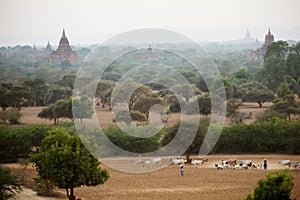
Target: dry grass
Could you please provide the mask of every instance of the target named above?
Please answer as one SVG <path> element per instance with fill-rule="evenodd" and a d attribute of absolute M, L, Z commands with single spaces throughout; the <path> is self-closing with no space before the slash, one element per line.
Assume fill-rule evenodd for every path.
<path fill-rule="evenodd" d="M 22 108 L 21 113 L 22 111 L 21 123 L 24 124 L 28 125 L 35 124 L 53 124 L 53 120 L 42 119 L 37 117 L 38 113 L 44 108 L 47 108 L 45 107 L 24 107 L 26 108 Z M 269 102 L 264 103 L 263 107 L 259 108 L 257 103 L 248 102 L 244 102 L 242 106 L 239 107 L 238 112 L 247 114 L 252 113 L 252 118 L 250 119 L 245 119 L 244 122 L 248 124 L 254 122 L 256 119 L 257 115 L 261 114 L 268 108 L 273 104 Z M 95 110 L 97 114 L 98 121 L 100 122 L 101 126 L 101 127 L 105 127 L 115 125 L 115 124 L 112 119 L 112 112 L 107 108 L 103 108 L 100 106 L 96 106 Z M 168 117 L 168 121 L 166 125 L 169 126 L 176 124 L 181 118 L 181 113 L 171 113 Z M 226 122 L 228 124 L 230 123 L 230 119 L 228 118 L 227 117 Z M 60 121 L 71 121 L 68 119 L 60 119 Z"/>
<path fill-rule="evenodd" d="M 290 155 L 211 155 L 207 157 L 209 161 L 202 166 L 185 165 L 185 176 L 179 176 L 179 167 L 172 165 L 160 170 L 151 173 L 133 174 L 121 172 L 104 166 L 101 167 L 108 169 L 110 173 L 110 178 L 105 184 L 94 187 L 82 187 L 74 189 L 77 196 L 84 200 L 92 200 L 101 199 L 110 200 L 149 199 L 202 199 L 209 200 L 222 199 L 226 200 L 239 199 L 244 199 L 248 193 L 252 192 L 255 185 L 260 178 L 264 178 L 266 174 L 272 171 L 282 169 L 282 168 L 277 162 L 282 159 L 300 160 L 300 156 Z M 268 159 L 269 170 L 233 170 L 229 169 L 223 170 L 215 170 L 214 163 L 220 163 L 222 159 L 252 159 L 255 164 L 261 163 L 264 158 Z M 293 198 L 300 199 L 300 170 L 290 171 L 294 178 Z M 36 173 L 33 168 L 29 167 L 26 171 L 26 175 L 28 179 L 36 175 Z M 18 165 L 14 164 L 7 165 L 16 173 L 18 173 Z M 64 194 L 64 189 L 58 191 Z"/>

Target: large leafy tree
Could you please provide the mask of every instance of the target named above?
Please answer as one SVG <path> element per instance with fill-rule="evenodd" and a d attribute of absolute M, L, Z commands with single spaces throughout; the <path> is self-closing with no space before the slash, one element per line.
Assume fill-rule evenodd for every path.
<path fill-rule="evenodd" d="M 147 118 L 149 118 L 149 116 L 150 108 L 154 105 L 159 105 L 163 106 L 164 104 L 163 100 L 161 98 L 147 97 L 142 97 L 137 100 L 138 101 L 134 104 L 133 109 L 133 110 L 138 111 L 146 115 Z"/>
<path fill-rule="evenodd" d="M 187 160 L 190 161 L 190 155 L 193 154 L 198 154 L 201 146 L 207 133 L 210 120 L 209 118 L 204 118 L 200 120 L 200 121 L 196 135 L 191 144 L 187 149 L 185 153 Z M 188 138 L 189 133 L 190 134 L 194 134 L 192 130 L 191 131 L 192 123 L 194 122 L 189 122 L 185 121 L 185 122 L 178 123 L 172 127 L 168 129 L 166 134 L 164 136 L 161 141 L 162 146 L 164 146 L 170 143 L 174 138 L 178 132 L 179 128 L 184 131 Z M 182 139 L 183 140 L 187 138 L 183 137 L 181 138 L 180 138 L 178 142 L 180 143 Z"/>
<path fill-rule="evenodd" d="M 5 111 L 7 108 L 8 106 L 9 108 L 10 104 L 8 96 L 11 88 L 12 88 L 12 84 L 1 84 L 0 89 L 0 105 L 2 109 L 2 111 Z"/>
<path fill-rule="evenodd" d="M 72 109 L 71 104 L 72 106 L 72 100 L 70 99 L 68 100 L 59 100 L 57 101 L 53 104 L 48 107 L 43 109 L 38 115 L 39 118 L 42 118 L 52 120 L 53 118 L 54 122 L 54 125 L 58 124 L 60 118 L 66 118 L 73 119 Z"/>
<path fill-rule="evenodd" d="M 290 48 L 290 52 L 287 58 L 287 66 L 288 74 L 294 78 L 294 79 L 298 79 L 296 78 L 300 77 L 300 67 L 299 69 L 300 63 L 300 42 L 299 42 L 291 47 Z"/>
<path fill-rule="evenodd" d="M 267 175 L 265 180 L 261 179 L 260 179 L 257 184 L 257 185 L 254 189 L 253 195 L 249 194 L 246 199 L 247 200 L 274 200 L 272 199 L 290 200 L 291 198 L 291 193 L 294 185 L 293 181 L 293 177 L 286 171 L 276 171 L 278 172 L 273 172 Z"/>
<path fill-rule="evenodd" d="M 29 87 L 32 94 L 32 105 L 35 106 L 43 106 L 44 104 L 44 98 L 47 91 L 47 86 L 44 80 L 42 79 L 33 79 L 35 80 L 28 79 L 30 80 L 25 80 L 23 83 L 23 85 Z"/>
<path fill-rule="evenodd" d="M 13 84 L 2 84 L 0 88 L 0 96 L 1 98 L 0 103 L 3 110 L 4 110 L 8 107 L 14 107 L 19 109 L 24 106 L 28 105 L 29 100 L 30 101 L 32 94 L 32 93 L 29 88 L 25 86 L 21 86 L 17 85 L 13 86 Z"/>
<path fill-rule="evenodd" d="M 104 80 L 100 80 L 102 81 L 99 81 L 97 87 L 95 96 L 100 97 L 102 106 L 104 108 L 106 103 L 110 102 L 112 91 L 115 85 L 113 82 Z"/>
<path fill-rule="evenodd" d="M 264 67 L 263 72 L 264 82 L 267 87 L 274 91 L 276 90 L 279 84 L 283 81 L 284 81 L 284 76 L 287 72 L 287 69 L 286 62 L 285 58 L 288 52 L 288 46 L 287 42 L 283 41 L 278 41 L 268 46 L 266 54 L 264 58 Z"/>
<path fill-rule="evenodd" d="M 61 80 L 60 80 L 56 82 L 55 83 L 55 84 L 60 86 L 63 87 L 68 87 L 72 89 L 73 89 L 73 87 L 76 77 L 76 75 L 64 75 Z"/>
<path fill-rule="evenodd" d="M 104 183 L 109 177 L 108 171 L 100 169 L 98 160 L 91 155 L 85 148 L 77 134 L 71 135 L 67 133 L 64 129 L 57 129 L 50 131 L 50 135 L 45 138 L 42 142 L 42 149 L 38 154 L 32 155 L 31 160 L 34 164 L 38 172 L 38 174 L 42 179 L 50 181 L 56 186 L 65 190 L 69 200 L 75 200 L 76 198 L 74 191 L 74 188 L 84 185 L 89 186 L 95 186 Z"/>
<path fill-rule="evenodd" d="M 76 118 L 81 120 L 81 124 L 83 118 L 91 118 L 93 113 L 94 113 L 92 109 L 92 103 L 90 99 L 86 96 L 81 96 L 80 99 L 73 99 L 71 105 L 69 101 L 68 107 L 69 106 L 68 110 L 70 113 L 70 109 L 72 111 L 72 115 L 76 120 Z"/>
<path fill-rule="evenodd" d="M 250 82 L 248 83 L 242 84 L 238 89 L 238 93 L 241 95 L 242 101 L 247 102 L 257 102 L 260 108 L 261 107 L 262 107 L 265 101 L 266 102 L 271 101 L 274 99 L 274 95 L 268 88 L 261 84 L 257 82 Z"/>
<path fill-rule="evenodd" d="M 135 103 L 142 97 L 151 97 L 152 95 L 152 91 L 150 87 L 145 85 L 140 84 L 131 80 L 128 80 L 121 84 L 117 85 L 112 94 L 113 96 L 113 101 L 115 101 L 111 103 L 127 103 L 130 111 L 131 110 L 132 110 Z M 136 89 L 134 90 L 129 98 L 127 98 L 129 94 L 127 93 L 133 89 L 134 88 Z"/>
<path fill-rule="evenodd" d="M 284 101 L 286 96 L 286 95 L 290 95 L 291 93 L 291 91 L 287 82 L 282 82 L 278 87 L 277 91 L 276 92 L 278 97 L 283 99 Z"/>
<path fill-rule="evenodd" d="M 69 99 L 71 97 L 72 93 L 72 92 L 71 88 L 67 87 L 52 86 L 47 92 L 45 97 L 45 101 L 44 103 L 48 105 L 52 103 L 54 103 L 58 100 L 65 99 Z"/>

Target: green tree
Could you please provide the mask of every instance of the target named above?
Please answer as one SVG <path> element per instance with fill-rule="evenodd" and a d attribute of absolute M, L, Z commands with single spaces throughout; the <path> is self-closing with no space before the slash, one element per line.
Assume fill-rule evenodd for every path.
<path fill-rule="evenodd" d="M 127 110 L 120 110 L 114 114 L 114 118 L 113 120 L 114 122 L 118 121 L 119 122 L 123 121 L 124 122 L 128 125 L 133 121 L 146 121 L 148 120 L 146 116 L 142 113 L 138 111 L 129 111 L 129 116 Z"/>
<path fill-rule="evenodd" d="M 198 154 L 202 143 L 206 135 L 210 121 L 210 119 L 208 118 L 203 118 L 205 119 L 201 119 L 199 124 L 197 133 L 191 144 L 188 148 L 184 154 L 185 154 L 188 161 L 189 162 L 191 162 L 190 157 L 192 153 L 197 154 Z M 165 135 L 164 136 L 161 141 L 161 145 L 164 146 L 170 143 L 176 135 L 179 129 L 184 130 L 185 134 L 187 134 L 187 138 L 189 133 L 190 134 L 194 134 L 191 131 L 191 127 L 193 127 L 194 126 L 190 124 L 194 122 L 180 122 L 182 123 L 178 123 L 172 127 L 167 130 Z M 184 137 L 180 139 L 187 139 Z"/>
<path fill-rule="evenodd" d="M 290 200 L 291 198 L 291 192 L 293 188 L 294 184 L 293 181 L 293 177 L 289 174 L 287 170 L 283 171 L 279 171 L 270 173 L 267 175 L 265 180 L 261 179 L 258 181 L 257 185 L 254 189 L 253 195 L 248 195 L 246 199 L 247 200 L 273 200 L 277 199 L 284 200 Z"/>
<path fill-rule="evenodd" d="M 293 94 L 289 100 L 281 101 L 279 101 L 273 104 L 266 112 L 269 110 L 271 110 L 281 114 L 284 118 L 285 120 L 288 116 L 288 120 L 291 121 L 291 116 L 292 114 L 297 115 L 295 114 L 300 114 L 300 109 L 299 104 L 296 103 L 294 99 L 294 95 Z M 289 97 L 288 95 L 287 97 Z"/>
<path fill-rule="evenodd" d="M 60 118 L 66 118 L 73 119 L 72 108 L 70 104 L 72 104 L 71 99 L 67 100 L 59 100 L 57 101 L 53 104 L 48 107 L 43 109 L 39 114 L 38 112 L 38 117 L 41 118 L 52 120 L 53 118 L 54 122 L 54 125 L 57 125 L 59 121 Z M 81 113 L 84 114 L 86 113 Z M 78 115 L 79 117 L 79 114 Z"/>
<path fill-rule="evenodd" d="M 2 111 L 5 111 L 10 105 L 9 94 L 11 89 L 13 85 L 11 84 L 1 84 L 0 89 L 0 105 L 2 109 Z"/>
<path fill-rule="evenodd" d="M 277 93 L 276 91 L 277 96 L 283 100 L 285 100 L 286 95 L 292 94 L 291 93 L 291 91 L 287 82 L 283 82 L 278 86 Z"/>
<path fill-rule="evenodd" d="M 113 103 L 124 103 L 124 102 L 128 104 L 129 110 L 132 110 L 135 103 L 142 97 L 151 97 L 152 95 L 152 91 L 150 87 L 135 82 L 131 80 L 129 80 L 115 87 L 113 94 Z M 129 98 L 128 97 L 128 92 L 132 90 L 134 88 L 136 88 L 133 92 Z"/>
<path fill-rule="evenodd" d="M 104 108 L 106 103 L 110 102 L 110 100 L 113 88 L 115 87 L 115 85 L 114 83 L 110 81 L 100 80 L 98 83 L 95 96 L 100 98 L 101 100 L 102 107 Z"/>
<path fill-rule="evenodd" d="M 189 102 L 189 101 L 193 96 L 197 94 L 201 94 L 200 90 L 195 86 L 187 84 L 178 85 L 180 84 L 176 85 L 171 89 L 176 92 L 178 96 L 179 95 L 182 96 L 185 101 L 188 102 Z"/>
<path fill-rule="evenodd" d="M 300 77 L 300 71 L 299 67 L 300 63 L 300 42 L 299 42 L 291 47 L 290 48 L 290 52 L 286 60 L 287 60 L 287 69 L 288 75 L 292 76 L 294 79 L 298 79 L 296 78 Z"/>
<path fill-rule="evenodd" d="M 81 96 L 80 99 L 70 99 L 68 104 L 69 108 L 68 107 L 69 112 L 71 112 L 74 119 L 79 118 L 82 124 L 82 119 L 85 118 L 91 118 L 93 113 L 94 113 L 92 107 L 92 103 L 87 96 Z"/>
<path fill-rule="evenodd" d="M 32 106 L 42 106 L 44 105 L 44 101 L 45 95 L 47 91 L 47 86 L 44 80 L 42 79 L 33 79 L 35 80 L 28 79 L 30 80 L 25 80 L 22 85 L 29 87 L 32 94 L 31 98 L 32 100 Z"/>
<path fill-rule="evenodd" d="M 11 106 L 19 109 L 24 106 L 26 106 L 28 105 L 32 95 L 32 93 L 29 88 L 30 87 L 22 86 L 13 86 L 11 89 L 9 95 L 8 93 L 8 98 L 11 105 Z"/>
<path fill-rule="evenodd" d="M 257 82 L 251 82 L 243 84 L 238 88 L 238 92 L 241 96 L 243 102 L 257 102 L 260 108 L 261 107 L 262 107 L 264 102 L 271 101 L 274 99 L 274 94 L 263 85 Z"/>
<path fill-rule="evenodd" d="M 247 69 L 242 69 L 238 71 L 233 73 L 233 77 L 234 75 L 232 82 L 233 80 L 233 83 L 237 84 L 241 84 L 247 82 L 249 80 L 250 74 L 245 70 Z"/>
<path fill-rule="evenodd" d="M 63 87 L 68 87 L 72 89 L 73 89 L 73 87 L 76 77 L 76 75 L 64 75 L 61 80 L 60 80 L 54 83 L 57 85 Z"/>
<path fill-rule="evenodd" d="M 285 57 L 288 52 L 288 46 L 287 42 L 283 41 L 277 41 L 279 42 L 275 42 L 268 46 L 266 54 L 264 58 L 263 80 L 263 81 L 267 87 L 274 91 L 275 91 L 280 83 L 284 81 L 284 77 L 287 73 L 287 69 Z"/>
<path fill-rule="evenodd" d="M 16 194 L 21 192 L 22 190 L 21 186 L 18 183 L 17 185 L 16 177 L 15 177 L 10 174 L 10 170 L 8 168 L 1 166 L 0 167 L 0 198 L 1 200 L 5 200 L 11 198 Z"/>
<path fill-rule="evenodd" d="M 148 119 L 149 117 L 149 113 L 151 106 L 152 106 L 156 104 L 163 106 L 164 104 L 163 100 L 159 98 L 147 97 L 142 97 L 138 99 L 134 105 L 132 110 L 141 112 L 141 113 L 145 114 Z"/>
<path fill-rule="evenodd" d="M 67 87 L 64 87 L 54 86 L 49 89 L 48 90 L 45 97 L 45 102 L 43 102 L 47 105 L 54 103 L 58 100 L 65 99 L 69 99 L 71 97 L 72 93 L 72 92 L 71 88 Z"/>
<path fill-rule="evenodd" d="M 57 129 L 50 131 L 50 135 L 45 138 L 42 143 L 42 150 L 38 154 L 32 155 L 31 160 L 34 164 L 38 172 L 38 174 L 42 179 L 51 181 L 56 186 L 65 190 L 69 200 L 76 200 L 74 189 L 83 185 L 90 186 L 95 186 L 99 184 L 102 184 L 108 179 L 109 175 L 107 171 L 100 168 L 98 160 L 93 157 L 85 148 L 77 134 L 70 135 L 63 129 Z"/>
<path fill-rule="evenodd" d="M 206 96 L 202 96 L 197 99 L 199 106 L 199 108 L 200 114 L 208 116 L 212 112 L 211 99 L 210 95 L 204 95 Z"/>

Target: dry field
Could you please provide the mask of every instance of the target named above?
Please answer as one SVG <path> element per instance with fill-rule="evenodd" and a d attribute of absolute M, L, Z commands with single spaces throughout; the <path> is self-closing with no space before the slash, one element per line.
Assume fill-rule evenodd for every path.
<path fill-rule="evenodd" d="M 53 120 L 42 119 L 37 117 L 38 113 L 44 108 L 47 108 L 45 107 L 24 107 L 21 111 L 22 115 L 21 119 L 21 123 L 26 125 L 35 124 L 53 124 Z M 263 113 L 266 109 L 272 105 L 272 103 L 268 102 L 264 103 L 263 107 L 259 108 L 257 103 L 245 102 L 244 102 L 242 106 L 239 107 L 238 111 L 242 113 L 249 114 L 251 111 L 252 115 L 252 119 L 245 119 L 244 122 L 247 123 L 251 123 L 255 121 L 257 115 Z M 103 128 L 104 127 L 110 126 L 115 124 L 112 120 L 112 115 L 111 111 L 107 108 L 102 108 L 101 106 L 97 106 L 95 110 L 96 110 L 98 120 Z M 173 125 L 180 120 L 181 114 L 179 113 L 172 113 L 168 116 L 168 120 L 167 125 Z M 230 119 L 228 117 L 226 120 L 226 124 L 230 123 Z M 68 119 L 60 119 L 60 121 L 71 121 Z"/>
<path fill-rule="evenodd" d="M 105 184 L 94 187 L 81 187 L 75 189 L 76 196 L 84 200 L 92 200 L 103 199 L 107 200 L 152 199 L 191 199 L 216 200 L 220 199 L 227 200 L 244 199 L 248 193 L 252 192 L 255 185 L 260 178 L 264 178 L 267 173 L 273 171 L 283 169 L 277 162 L 282 159 L 300 160 L 300 156 L 290 155 L 209 155 L 208 158 L 209 161 L 202 166 L 185 165 L 185 175 L 181 177 L 179 174 L 179 167 L 174 165 L 169 166 L 160 170 L 149 173 L 135 174 L 122 172 L 103 166 L 102 167 L 108 169 L 111 177 Z M 250 169 L 246 170 L 233 170 L 231 169 L 217 170 L 213 167 L 215 163 L 220 163 L 222 159 L 252 159 L 254 164 L 261 163 L 265 157 L 268 161 L 269 167 L 268 171 L 263 169 L 255 170 Z M 293 198 L 300 199 L 300 170 L 289 170 L 294 178 Z M 52 198 L 43 198 L 35 196 L 27 189 L 25 194 L 14 199 L 21 200 L 28 199 L 50 199 Z M 29 166 L 25 173 L 28 180 L 36 175 L 35 170 Z M 18 174 L 22 173 L 20 167 L 16 164 L 9 164 L 8 166 L 13 169 L 14 173 Z M 64 194 L 64 190 L 57 190 L 60 192 Z M 67 199 L 63 197 L 53 199 Z"/>

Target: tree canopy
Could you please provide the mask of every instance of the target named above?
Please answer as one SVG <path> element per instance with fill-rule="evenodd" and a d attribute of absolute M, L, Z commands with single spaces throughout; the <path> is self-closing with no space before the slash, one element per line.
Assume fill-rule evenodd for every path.
<path fill-rule="evenodd" d="M 260 108 L 261 107 L 262 107 L 264 102 L 272 101 L 274 98 L 275 97 L 274 94 L 263 85 L 257 82 L 251 82 L 243 84 L 238 88 L 238 93 L 241 95 L 242 101 L 247 102 L 257 102 Z"/>
<path fill-rule="evenodd" d="M 104 183 L 109 177 L 108 171 L 100 169 L 98 160 L 91 155 L 85 148 L 77 134 L 71 135 L 67 133 L 64 129 L 57 129 L 48 132 L 51 134 L 42 141 L 42 150 L 37 154 L 32 155 L 31 160 L 34 164 L 39 175 L 42 179 L 51 181 L 56 186 L 60 188 L 65 189 L 69 200 L 76 200 L 74 189 L 83 185 L 90 186 L 95 186 Z"/>

